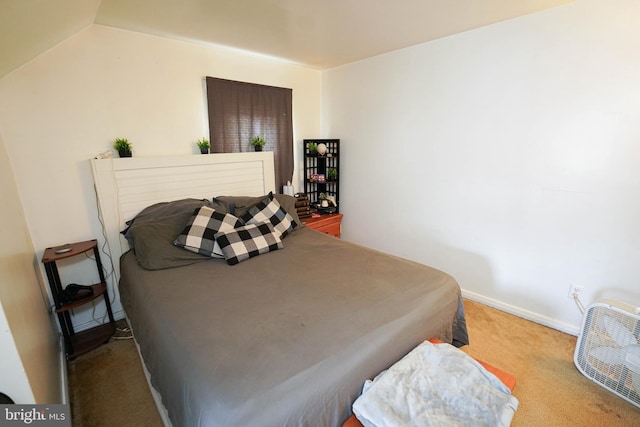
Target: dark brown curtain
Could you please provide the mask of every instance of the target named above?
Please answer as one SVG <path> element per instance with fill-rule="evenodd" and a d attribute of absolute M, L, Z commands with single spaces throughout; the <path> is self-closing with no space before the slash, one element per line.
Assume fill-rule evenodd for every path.
<path fill-rule="evenodd" d="M 282 88 L 228 80 L 210 77 L 206 77 L 211 153 L 254 151 L 250 143 L 255 136 L 262 136 L 266 142 L 263 151 L 274 151 L 276 191 L 280 192 L 283 185 L 292 178 L 294 166 L 293 155 L 292 106 L 292 89 Z"/>

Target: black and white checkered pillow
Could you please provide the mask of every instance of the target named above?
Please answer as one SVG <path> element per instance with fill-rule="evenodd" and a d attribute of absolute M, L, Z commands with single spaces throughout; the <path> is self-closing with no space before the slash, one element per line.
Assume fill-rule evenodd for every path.
<path fill-rule="evenodd" d="M 193 212 L 194 214 L 181 233 L 174 241 L 174 245 L 182 247 L 190 251 L 215 258 L 224 258 L 224 254 L 219 245 L 215 239 L 215 234 L 220 231 L 231 230 L 242 225 L 242 222 L 236 217 L 230 214 L 220 213 L 209 207 L 204 206 Z"/>
<path fill-rule="evenodd" d="M 270 222 L 265 222 L 261 223 L 247 225 L 230 230 L 220 232 L 215 235 L 215 239 L 219 244 L 229 265 L 234 265 L 240 262 L 267 252 L 274 251 L 283 247 L 281 239 Z"/>
<path fill-rule="evenodd" d="M 246 214 L 241 217 L 242 221 L 246 224 L 255 224 L 265 222 L 270 222 L 273 226 L 279 238 L 283 238 L 289 233 L 298 225 L 294 220 L 291 215 L 284 211 L 277 199 L 273 198 L 273 194 L 269 194 L 269 196 L 257 204 L 249 208 Z"/>

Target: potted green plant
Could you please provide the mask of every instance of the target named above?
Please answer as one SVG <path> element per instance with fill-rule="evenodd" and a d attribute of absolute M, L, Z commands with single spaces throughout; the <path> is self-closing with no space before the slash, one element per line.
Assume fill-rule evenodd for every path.
<path fill-rule="evenodd" d="M 337 169 L 335 168 L 328 168 L 327 171 L 327 179 L 330 181 L 336 181 L 337 179 Z"/>
<path fill-rule="evenodd" d="M 318 152 L 318 147 L 317 143 L 316 143 L 311 142 L 307 144 L 307 148 L 309 155 L 313 156 L 317 156 Z"/>
<path fill-rule="evenodd" d="M 207 138 L 198 139 L 196 143 L 200 150 L 201 154 L 209 154 L 210 144 Z"/>
<path fill-rule="evenodd" d="M 259 136 L 255 136 L 251 142 L 251 144 L 254 148 L 255 151 L 262 151 L 264 146 L 266 143 L 265 139 Z"/>
<path fill-rule="evenodd" d="M 323 207 L 327 207 L 329 206 L 329 202 L 326 194 L 324 193 L 320 193 L 318 197 L 319 197 L 320 201 L 320 206 Z"/>
<path fill-rule="evenodd" d="M 132 156 L 132 146 L 126 138 L 115 138 L 113 148 L 118 151 L 119 157 L 123 158 Z"/>

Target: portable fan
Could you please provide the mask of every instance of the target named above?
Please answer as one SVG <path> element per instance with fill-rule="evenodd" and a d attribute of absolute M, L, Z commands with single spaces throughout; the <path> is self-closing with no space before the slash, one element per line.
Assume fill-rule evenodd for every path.
<path fill-rule="evenodd" d="M 603 300 L 587 307 L 583 320 L 574 355 L 574 361 L 579 371 L 589 379 L 640 408 L 640 307 L 635 307 L 615 300 Z"/>

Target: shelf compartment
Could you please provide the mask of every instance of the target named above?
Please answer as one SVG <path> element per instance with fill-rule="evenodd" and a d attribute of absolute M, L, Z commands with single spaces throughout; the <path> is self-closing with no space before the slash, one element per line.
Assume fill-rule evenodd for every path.
<path fill-rule="evenodd" d="M 106 323 L 101 325 L 82 331 L 76 333 L 70 336 L 71 348 L 67 355 L 67 359 L 72 359 L 80 355 L 88 352 L 109 341 L 109 340 L 116 330 L 116 323 Z"/>
<path fill-rule="evenodd" d="M 66 303 L 62 303 L 54 312 L 59 313 L 70 310 L 83 305 L 94 300 L 104 294 L 107 288 L 105 283 L 98 283 L 90 286 L 93 290 L 92 295 L 82 299 Z"/>

